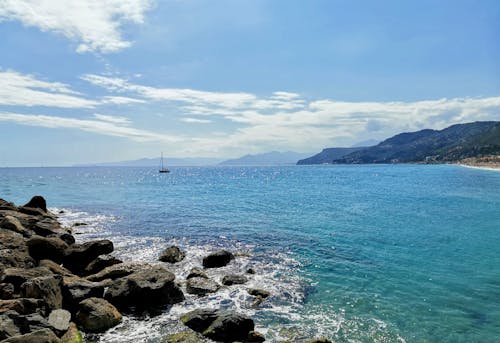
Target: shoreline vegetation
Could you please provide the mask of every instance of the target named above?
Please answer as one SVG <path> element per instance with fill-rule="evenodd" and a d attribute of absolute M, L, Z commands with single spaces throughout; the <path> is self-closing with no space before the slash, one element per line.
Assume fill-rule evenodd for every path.
<path fill-rule="evenodd" d="M 77 223 L 71 227 L 63 227 L 55 214 L 48 211 L 45 199 L 41 196 L 35 196 L 27 203 L 21 207 L 0 198 L 0 343 L 36 342 L 41 343 L 82 343 L 87 337 L 93 341 L 99 338 L 99 334 L 122 323 L 124 315 L 140 318 L 144 313 L 153 316 L 168 310 L 171 305 L 185 301 L 185 293 L 194 294 L 200 297 L 216 292 L 223 287 L 244 287 L 249 278 L 259 271 L 252 268 L 222 277 L 221 284 L 207 277 L 206 269 L 226 266 L 239 256 L 228 251 L 219 250 L 205 256 L 201 266 L 192 268 L 185 280 L 178 280 L 167 266 L 183 260 L 187 254 L 176 246 L 167 247 L 160 255 L 156 264 L 130 261 L 121 261 L 112 255 L 114 249 L 113 242 L 106 239 L 77 243 L 74 237 L 74 229 L 83 223 Z M 255 330 L 255 324 L 252 318 L 234 311 L 208 308 L 199 308 L 182 314 L 179 319 L 179 325 L 184 330 L 165 335 L 161 341 L 174 343 L 221 342 L 241 342 L 256 343 L 265 341 L 264 335 Z M 247 288 L 248 294 L 255 298 L 255 306 L 259 306 L 271 294 L 263 289 Z M 287 342 L 330 343 L 326 338 L 310 338 Z"/>

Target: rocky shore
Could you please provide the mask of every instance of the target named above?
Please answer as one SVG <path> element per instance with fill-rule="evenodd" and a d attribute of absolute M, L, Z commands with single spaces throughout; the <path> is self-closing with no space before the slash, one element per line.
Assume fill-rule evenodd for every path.
<path fill-rule="evenodd" d="M 192 269 L 186 279 L 181 281 L 169 269 L 169 265 L 182 261 L 187 254 L 176 246 L 167 247 L 158 258 L 159 264 L 129 261 L 122 261 L 111 255 L 115 249 L 112 241 L 104 239 L 77 244 L 71 228 L 63 227 L 57 219 L 57 215 L 48 211 L 45 199 L 35 195 L 28 203 L 20 207 L 0 198 L 0 343 L 24 342 L 43 343 L 55 342 L 76 343 L 85 341 L 85 335 L 101 333 L 121 323 L 124 315 L 139 316 L 144 313 L 154 315 L 168 310 L 171 305 L 185 301 L 185 293 L 202 296 L 217 292 L 221 287 L 237 285 L 243 287 L 255 270 L 250 269 L 222 277 L 221 284 L 207 277 L 206 269 L 225 267 L 235 259 L 233 253 L 224 250 L 216 251 L 204 257 L 201 265 Z M 243 314 L 228 310 L 201 308 L 183 314 L 178 320 L 185 326 L 185 330 L 165 336 L 163 342 L 191 343 L 211 341 L 228 342 L 265 342 L 264 335 L 256 331 L 253 319 Z M 262 289 L 248 288 L 247 293 L 255 298 L 255 306 L 259 306 L 271 293 Z M 330 342 L 323 338 L 308 342 Z"/>
<path fill-rule="evenodd" d="M 500 156 L 498 155 L 491 155 L 487 156 L 474 158 L 470 158 L 464 159 L 459 162 L 459 164 L 464 166 L 477 168 L 490 169 L 500 170 Z"/>

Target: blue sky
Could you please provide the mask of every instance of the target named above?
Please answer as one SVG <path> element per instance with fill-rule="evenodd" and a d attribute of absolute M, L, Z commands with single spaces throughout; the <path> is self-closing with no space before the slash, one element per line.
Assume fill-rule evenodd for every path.
<path fill-rule="evenodd" d="M 496 1 L 283 1 L 105 0 L 66 0 L 64 7 L 58 0 L 0 0 L 0 133 L 3 139 L 0 148 L 0 166 L 39 165 L 70 165 L 76 163 L 112 161 L 158 156 L 161 150 L 167 156 L 231 157 L 274 150 L 316 152 L 325 147 L 348 146 L 370 139 L 380 140 L 402 131 L 412 131 L 428 127 L 439 129 L 457 123 L 478 120 L 500 120 L 500 3 Z"/>

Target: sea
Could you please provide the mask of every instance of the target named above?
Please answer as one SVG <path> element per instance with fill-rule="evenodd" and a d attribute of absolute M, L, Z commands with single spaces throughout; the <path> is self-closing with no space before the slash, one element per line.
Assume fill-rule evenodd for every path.
<path fill-rule="evenodd" d="M 219 249 L 228 249 L 238 256 L 229 266 L 207 271 L 216 282 L 228 273 L 243 273 L 249 268 L 255 269 L 247 284 L 224 287 L 218 292 L 204 297 L 187 295 L 185 301 L 164 310 L 160 315 L 125 316 L 123 323 L 101 335 L 86 337 L 92 342 L 159 342 L 169 333 L 186 330 L 178 320 L 179 316 L 195 308 L 220 308 L 234 310 L 252 317 L 258 330 L 271 342 L 304 340 L 315 337 L 326 337 L 338 343 L 372 342 L 500 343 L 500 172 L 446 165 L 322 165 L 318 166 L 243 167 L 172 167 L 170 174 L 159 174 L 157 168 L 120 167 L 0 168 L 0 197 L 22 206 L 34 195 L 43 195 L 51 208 L 65 225 L 84 224 L 74 228 L 77 240 L 111 239 L 115 246 L 114 255 L 125 261 L 147 261 L 155 264 L 162 250 L 174 243 L 186 252 L 186 259 L 177 265 L 164 265 L 176 274 L 176 280 L 182 283 L 192 267 L 201 266 L 202 256 Z M 268 290 L 272 295 L 259 305 L 246 291 L 251 287 Z"/>

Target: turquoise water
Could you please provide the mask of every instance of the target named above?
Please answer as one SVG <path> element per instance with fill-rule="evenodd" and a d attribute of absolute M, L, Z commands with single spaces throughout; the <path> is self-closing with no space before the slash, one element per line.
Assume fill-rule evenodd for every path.
<path fill-rule="evenodd" d="M 0 197 L 22 204 L 35 194 L 45 195 L 51 207 L 64 208 L 69 214 L 64 220 L 87 220 L 90 226 L 82 228 L 84 237 L 110 237 L 117 242 L 117 253 L 124 257 L 154 260 L 158 251 L 168 242 L 176 242 L 197 256 L 215 246 L 246 250 L 250 256 L 238 263 L 258 266 L 262 272 L 253 282 L 259 286 L 272 288 L 274 296 L 258 310 L 246 305 L 241 293 L 231 290 L 206 302 L 247 311 L 256 319 L 257 325 L 272 340 L 294 337 L 301 338 L 323 335 L 340 342 L 500 342 L 500 172 L 449 166 L 374 165 L 370 166 L 326 166 L 173 168 L 170 174 L 158 174 L 156 170 L 144 168 L 26 168 L 0 169 Z M 129 326 L 102 337 L 102 341 L 125 341 L 131 330 L 141 332 L 140 323 L 130 319 Z M 147 324 L 158 330 L 183 310 L 182 306 Z"/>

